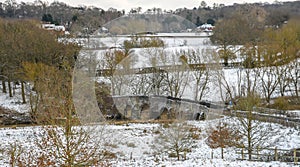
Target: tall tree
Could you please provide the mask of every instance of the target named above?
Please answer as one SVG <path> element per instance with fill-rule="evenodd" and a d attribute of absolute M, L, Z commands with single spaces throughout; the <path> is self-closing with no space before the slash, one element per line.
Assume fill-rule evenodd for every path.
<path fill-rule="evenodd" d="M 239 134 L 245 139 L 245 143 L 244 145 L 246 149 L 248 152 L 248 159 L 250 160 L 252 159 L 253 151 L 254 148 L 262 147 L 262 146 L 270 136 L 274 135 L 273 130 L 270 123 L 264 124 L 258 120 L 257 122 L 254 112 L 255 112 L 254 108 L 259 106 L 260 102 L 260 97 L 256 95 L 255 91 L 253 93 L 247 96 L 246 98 L 240 99 L 235 108 L 237 111 L 236 115 L 238 121 L 234 121 L 238 123 L 237 124 L 239 130 Z M 238 111 L 243 110 L 240 112 Z"/>
<path fill-rule="evenodd" d="M 0 47 L 2 51 L 0 56 L 6 63 L 2 65 L 6 68 L 2 68 L 2 74 L 6 76 L 9 89 L 11 82 L 20 81 L 23 89 L 25 81 L 23 77 L 23 67 L 21 66 L 22 62 L 38 63 L 42 63 L 62 69 L 65 68 L 66 63 L 73 67 L 75 62 L 74 56 L 78 53 L 79 48 L 75 44 L 58 42 L 56 35 L 40 28 L 39 23 L 35 21 L 29 20 L 0 20 L 0 29 L 7 35 L 0 35 Z M 23 100 L 24 104 L 26 102 L 24 92 L 22 89 Z M 11 89 L 8 90 L 12 97 Z"/>
<path fill-rule="evenodd" d="M 208 50 L 203 50 L 189 51 L 185 54 L 188 60 L 187 62 L 190 68 L 191 68 L 191 72 L 195 81 L 194 90 L 195 88 L 194 99 L 194 100 L 199 101 L 204 97 L 209 90 L 208 85 L 211 81 L 210 73 L 210 69 L 204 65 L 207 63 L 211 63 L 211 58 L 212 60 L 211 54 L 213 54 L 211 50 L 207 49 Z"/>

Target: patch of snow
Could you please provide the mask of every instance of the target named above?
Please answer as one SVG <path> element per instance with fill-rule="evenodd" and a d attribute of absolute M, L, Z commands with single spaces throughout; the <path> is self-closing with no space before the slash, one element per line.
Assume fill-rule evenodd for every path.
<path fill-rule="evenodd" d="M 29 104 L 23 104 L 22 102 L 22 98 L 20 93 L 20 89 L 16 89 L 16 93 L 13 97 L 9 97 L 9 94 L 7 93 L 0 93 L 0 105 L 1 107 L 16 111 L 20 113 L 27 113 L 29 110 Z"/>

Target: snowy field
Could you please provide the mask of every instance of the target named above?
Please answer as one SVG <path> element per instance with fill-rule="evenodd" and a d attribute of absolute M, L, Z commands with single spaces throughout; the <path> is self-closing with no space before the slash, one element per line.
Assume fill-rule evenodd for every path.
<path fill-rule="evenodd" d="M 246 166 L 259 167 L 281 167 L 298 166 L 291 163 L 280 162 L 276 161 L 268 162 L 256 162 L 235 160 L 241 156 L 237 155 L 234 148 L 226 148 L 224 152 L 224 159 L 221 160 L 220 149 L 212 149 L 205 143 L 208 136 L 208 128 L 216 125 L 221 119 L 215 119 L 217 120 L 201 121 L 190 121 L 187 123 L 199 129 L 199 138 L 194 140 L 193 141 L 193 148 L 186 155 L 186 160 L 179 160 L 169 157 L 167 153 L 163 152 L 159 153 L 155 147 L 157 137 L 159 136 L 159 132 L 163 132 L 165 128 L 161 124 L 147 123 L 143 124 L 139 123 L 130 123 L 122 125 L 106 125 L 104 128 L 105 133 L 100 136 L 97 130 L 90 132 L 99 137 L 99 140 L 103 141 L 103 147 L 116 155 L 116 158 L 108 160 L 110 164 L 115 167 L 134 166 L 138 167 L 143 166 L 188 167 L 197 166 L 212 167 L 210 166 L 221 167 L 242 167 Z M 37 126 L 32 127 L 26 127 L 0 128 L 0 166 L 3 167 L 9 166 L 9 157 L 6 153 L 9 149 L 11 145 L 16 143 L 25 148 L 27 153 L 36 151 L 35 148 L 34 142 L 37 137 L 44 137 L 35 134 L 40 134 L 41 127 Z M 300 132 L 293 128 L 289 128 L 276 124 L 272 124 L 272 130 L 274 135 L 270 136 L 264 145 L 271 148 L 288 149 L 300 148 Z M 10 99 L 7 95 L 0 93 L 1 106 L 19 111 L 26 112 L 29 107 L 20 103 L 19 102 L 20 97 L 16 96 Z M 238 123 L 235 120 L 231 119 L 226 119 L 227 122 L 233 125 Z M 104 127 L 100 126 L 96 128 L 102 129 Z M 213 159 L 211 156 L 213 151 Z"/>
<path fill-rule="evenodd" d="M 159 33 L 156 35 L 151 35 L 151 37 L 155 37 L 157 36 L 164 41 L 167 47 L 182 46 L 182 45 L 191 46 L 199 46 L 205 44 L 210 44 L 210 41 L 206 33 L 199 34 L 197 33 Z M 98 48 L 109 47 L 107 48 L 114 47 L 122 47 L 125 40 L 130 40 L 130 37 L 126 36 L 106 36 L 100 37 L 102 36 L 95 37 L 91 36 L 89 40 L 89 46 L 93 48 Z M 87 39 L 85 38 L 75 39 L 74 41 L 87 44 Z"/>
<path fill-rule="evenodd" d="M 241 156 L 237 155 L 234 148 L 226 148 L 224 154 L 224 159 L 221 160 L 220 149 L 211 149 L 205 142 L 208 136 L 208 128 L 216 125 L 221 119 L 215 119 L 217 120 L 201 121 L 189 121 L 188 124 L 200 129 L 199 138 L 193 141 L 193 147 L 190 152 L 187 153 L 186 160 L 177 161 L 177 158 L 170 158 L 167 153 L 162 153 L 158 154 L 156 149 L 154 146 L 156 143 L 155 139 L 159 136 L 158 132 L 162 132 L 164 128 L 162 124 L 147 123 L 143 124 L 139 123 L 132 123 L 121 125 L 107 125 L 103 128 L 105 132 L 102 136 L 98 136 L 100 141 L 105 141 L 105 149 L 113 152 L 117 157 L 108 161 L 113 167 L 136 166 L 161 166 L 170 167 L 168 166 L 185 167 L 200 166 L 209 167 L 213 166 L 218 167 L 239 167 L 250 166 L 254 167 L 258 166 L 263 167 L 279 167 L 298 166 L 288 163 L 275 161 L 271 162 L 255 162 L 235 160 Z M 28 127 L 0 128 L 0 166 L 7 167 L 9 166 L 9 157 L 5 152 L 9 150 L 11 144 L 19 144 L 29 152 L 35 151 L 34 141 L 38 136 L 35 134 L 40 134 L 41 127 L 36 126 L 32 127 Z M 275 135 L 270 136 L 264 145 L 271 148 L 286 149 L 288 150 L 296 148 L 300 148 L 300 132 L 293 128 L 289 128 L 274 123 L 271 128 Z M 0 105 L 5 107 L 24 112 L 28 106 L 18 103 L 20 98 L 21 97 L 16 96 L 10 99 L 7 95 L 0 93 Z M 236 120 L 230 119 L 225 120 L 231 124 L 237 124 Z M 91 132 L 97 136 L 98 132 L 97 130 Z M 102 129 L 102 126 L 100 126 L 96 128 Z M 213 158 L 210 157 L 213 151 Z"/>
<path fill-rule="evenodd" d="M 22 102 L 21 97 L 19 93 L 12 97 L 8 97 L 10 96 L 7 94 L 5 94 L 1 92 L 0 95 L 0 105 L 1 107 L 16 111 L 21 113 L 25 113 L 29 111 L 29 105 L 27 104 L 22 104 Z M 0 85 L 1 87 L 1 83 Z"/>
<path fill-rule="evenodd" d="M 166 166 L 189 167 L 195 166 L 238 167 L 250 166 L 277 167 L 294 166 L 293 164 L 281 162 L 261 162 L 237 161 L 238 156 L 235 152 L 234 148 L 226 148 L 224 154 L 224 159 L 221 159 L 220 153 L 220 149 L 212 149 L 206 144 L 207 134 L 207 128 L 215 125 L 220 120 L 211 120 L 202 122 L 190 121 L 187 123 L 199 129 L 199 138 L 193 140 L 193 147 L 190 152 L 187 153 L 186 160 L 178 160 L 175 158 L 171 158 L 164 152 L 157 153 L 156 144 L 155 139 L 159 136 L 159 132 L 163 132 L 165 128 L 161 125 L 148 123 L 144 124 L 137 123 L 133 124 L 115 125 L 105 125 L 103 136 L 98 136 L 99 138 L 103 137 L 103 141 L 105 141 L 105 149 L 113 152 L 117 158 L 109 160 L 112 166 L 118 167 L 131 166 Z M 41 127 L 19 127 L 15 128 L 0 128 L 1 151 L 8 149 L 10 144 L 18 143 L 19 144 L 30 152 L 34 151 L 34 139 L 39 133 Z M 277 134 L 270 137 L 265 144 L 282 149 L 300 148 L 300 139 L 299 132 L 292 128 L 288 128 L 274 124 L 272 126 L 275 130 Z M 9 166 L 9 157 L 2 152 L 0 155 L 0 166 Z M 102 125 L 96 128 L 103 128 Z M 210 156 L 213 151 L 213 158 Z M 96 129 L 94 133 L 98 132 Z"/>

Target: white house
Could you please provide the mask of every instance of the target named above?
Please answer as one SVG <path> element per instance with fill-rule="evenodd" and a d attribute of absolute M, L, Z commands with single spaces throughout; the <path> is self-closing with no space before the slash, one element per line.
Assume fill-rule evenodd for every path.
<path fill-rule="evenodd" d="M 55 30 L 55 24 L 42 24 L 42 28 L 48 30 Z"/>
<path fill-rule="evenodd" d="M 210 32 L 213 31 L 213 30 L 215 26 L 213 26 L 210 24 L 205 23 L 205 24 L 202 25 L 198 27 L 197 26 L 198 30 L 206 32 Z"/>
<path fill-rule="evenodd" d="M 65 31 L 65 27 L 60 25 L 61 26 L 55 26 L 54 29 L 56 31 L 63 31 L 64 32 Z"/>
<path fill-rule="evenodd" d="M 65 32 L 65 30 L 66 30 L 64 26 L 60 25 L 50 24 L 43 24 L 40 26 L 44 29 L 54 31 Z"/>

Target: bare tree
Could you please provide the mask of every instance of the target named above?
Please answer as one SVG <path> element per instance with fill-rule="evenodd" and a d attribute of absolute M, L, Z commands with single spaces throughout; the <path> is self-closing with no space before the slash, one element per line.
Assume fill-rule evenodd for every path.
<path fill-rule="evenodd" d="M 235 107 L 236 111 L 235 116 L 237 116 L 238 124 L 235 125 L 238 126 L 238 127 L 240 135 L 245 139 L 245 146 L 248 152 L 248 159 L 251 160 L 252 158 L 253 149 L 257 147 L 262 147 L 263 145 L 270 136 L 274 135 L 274 132 L 270 123 L 265 123 L 259 122 L 264 120 L 257 120 L 258 118 L 259 117 L 254 114 L 254 110 L 260 103 L 260 97 L 258 96 L 254 93 L 250 94 L 252 95 L 249 95 L 245 98 L 241 98 Z M 243 111 L 238 111 L 241 110 Z"/>
<path fill-rule="evenodd" d="M 217 84 L 219 88 L 220 92 L 220 96 L 221 96 L 223 102 L 228 102 L 233 100 L 234 98 L 234 88 L 229 81 L 228 78 L 226 78 L 224 71 L 221 69 L 217 69 L 219 70 L 215 70 L 215 75 L 217 78 Z"/>
<path fill-rule="evenodd" d="M 126 58 L 122 59 L 123 60 L 119 63 L 118 64 L 115 71 L 111 77 L 112 85 L 112 91 L 113 95 L 127 95 L 132 93 L 131 90 L 131 84 L 134 79 L 135 72 L 133 68 L 134 62 L 134 56 L 126 56 Z"/>
<path fill-rule="evenodd" d="M 4 56 L 2 60 L 5 62 L 2 64 L 5 68 L 1 68 L 1 74 L 5 76 L 7 81 L 9 90 L 8 91 L 11 97 L 13 95 L 12 88 L 12 82 L 20 82 L 22 89 L 22 102 L 26 104 L 26 99 L 24 85 L 27 81 L 24 77 L 24 71 L 22 65 L 23 62 L 37 63 L 41 63 L 57 67 L 64 68 L 64 64 L 73 64 L 79 47 L 74 44 L 68 43 L 58 42 L 56 36 L 45 30 L 35 25 L 40 24 L 35 21 L 31 20 L 0 20 L 1 24 L 1 32 L 7 35 L 0 37 L 1 49 L 1 55 L 0 57 Z"/>
<path fill-rule="evenodd" d="M 150 94 L 155 95 L 161 95 L 166 93 L 166 83 L 164 79 L 166 74 L 166 71 L 160 66 L 163 66 L 163 62 L 165 62 L 166 61 L 164 55 L 164 49 L 155 47 L 153 48 L 149 47 L 151 48 L 145 48 L 144 50 L 145 54 L 149 59 L 150 64 L 153 70 L 151 74 L 149 74 L 151 86 L 150 89 Z"/>
<path fill-rule="evenodd" d="M 290 83 L 289 76 L 288 76 L 290 72 L 289 65 L 283 65 L 281 66 L 276 66 L 276 72 L 278 83 L 279 91 L 281 96 L 285 96 L 285 95 L 287 91 L 287 89 Z"/>
<path fill-rule="evenodd" d="M 149 74 L 137 74 L 133 76 L 133 78 L 130 83 L 131 87 L 131 91 L 133 95 L 149 95 L 151 91 L 151 80 L 149 76 L 147 75 Z"/>
<path fill-rule="evenodd" d="M 243 64 L 243 68 L 239 68 L 238 74 L 239 73 L 240 73 L 238 78 L 240 82 L 238 84 L 239 91 L 239 95 L 240 97 L 249 95 L 252 93 L 250 92 L 255 92 L 256 87 L 258 83 L 258 77 L 260 73 L 260 59 L 259 50 L 257 46 L 249 45 L 245 45 L 241 50 L 241 58 L 243 61 L 242 66 Z"/>
<path fill-rule="evenodd" d="M 195 87 L 194 85 L 195 91 L 194 96 L 194 100 L 198 100 L 200 101 L 209 90 L 208 83 L 209 85 L 210 79 L 210 68 L 205 66 L 205 64 L 212 63 L 211 50 L 201 50 L 193 51 L 189 50 L 186 54 L 187 59 L 188 57 L 188 62 L 190 69 L 191 67 L 191 72 L 195 79 Z"/>
<path fill-rule="evenodd" d="M 299 59 L 298 61 L 297 59 L 292 62 L 291 62 L 290 66 L 289 70 L 290 68 L 290 73 L 288 73 L 289 79 L 291 83 L 290 89 L 295 91 L 293 91 L 296 97 L 299 97 L 300 88 L 299 84 L 300 86 L 300 64 Z"/>
<path fill-rule="evenodd" d="M 266 29 L 263 38 L 262 42 L 260 44 L 261 55 L 263 59 L 263 62 L 261 62 L 264 67 L 262 70 L 260 77 L 264 95 L 267 101 L 270 102 L 270 98 L 277 88 L 279 88 L 279 92 L 283 97 L 290 82 L 288 75 L 289 68 L 289 64 L 295 60 L 299 51 L 299 39 L 297 39 L 297 35 L 299 32 L 299 25 L 299 21 L 291 20 L 291 22 L 279 29 L 274 30 L 272 29 Z"/>
<path fill-rule="evenodd" d="M 116 70 L 122 68 L 123 64 L 125 65 L 124 68 L 128 70 L 127 71 L 127 73 L 129 69 L 127 67 L 125 61 L 123 62 L 122 61 L 128 57 L 129 55 L 125 51 L 118 49 L 111 49 L 113 50 L 105 51 L 106 52 L 102 53 L 103 59 L 102 64 L 99 65 L 102 67 L 100 67 L 103 72 L 105 72 L 103 76 L 108 77 L 111 83 L 112 87 L 112 94 L 120 94 L 120 90 L 121 88 L 117 86 L 122 86 L 122 81 L 120 77 L 122 73 L 126 72 L 126 71 L 119 70 L 117 73 Z M 122 62 L 122 64 L 120 64 L 121 62 Z M 128 61 L 130 58 L 127 60 Z"/>
<path fill-rule="evenodd" d="M 277 87 L 279 83 L 278 76 L 276 74 L 276 67 L 263 67 L 265 68 L 261 68 L 261 73 L 259 75 L 260 82 L 261 86 L 264 96 L 264 97 L 269 104 L 271 99 L 271 98 Z"/>
<path fill-rule="evenodd" d="M 180 156 L 184 153 L 183 158 L 186 159 L 186 153 L 191 151 L 192 147 L 196 144 L 193 138 L 193 133 L 198 133 L 199 131 L 198 132 L 192 131 L 193 127 L 183 122 L 175 122 L 170 125 L 169 126 L 165 125 L 167 127 L 163 127 L 160 129 L 160 133 L 155 139 L 155 143 L 153 146 L 156 151 L 161 154 L 166 152 L 169 156 L 173 154 L 174 154 L 178 161 L 179 159 L 180 161 Z"/>
<path fill-rule="evenodd" d="M 41 63 L 37 64 L 27 63 L 23 63 L 24 74 L 24 78 L 29 82 L 31 82 L 34 86 L 35 92 L 32 92 L 30 96 L 30 101 L 31 111 L 30 113 L 33 120 L 38 123 L 45 123 L 51 121 L 57 117 L 61 116 L 62 113 L 60 113 L 58 104 L 63 100 L 63 96 L 61 96 L 60 87 L 66 83 L 63 79 L 61 72 L 54 67 L 48 66 Z M 57 85 L 54 87 L 55 84 Z M 60 83 L 60 84 L 55 83 Z"/>
<path fill-rule="evenodd" d="M 13 143 L 7 153 L 10 158 L 10 165 L 15 166 L 39 166 L 43 167 L 50 166 L 64 166 L 68 167 L 75 166 L 105 166 L 109 164 L 107 160 L 115 157 L 114 153 L 110 153 L 104 146 L 105 141 L 106 143 L 107 137 L 104 125 L 98 125 L 98 127 L 79 126 L 73 127 L 72 132 L 73 133 L 67 134 L 62 126 L 51 125 L 47 126 L 44 126 L 40 129 L 34 133 L 34 139 L 32 139 L 33 144 L 30 149 L 33 147 L 35 150 L 28 152 L 24 150 L 28 148 L 20 143 Z"/>
<path fill-rule="evenodd" d="M 183 93 L 184 93 L 186 88 L 189 84 L 191 80 L 191 77 L 189 76 L 190 72 L 190 70 L 188 66 L 186 57 L 180 52 L 177 51 L 176 53 L 169 53 L 172 55 L 166 55 L 164 56 L 168 57 L 165 62 L 163 62 L 167 68 L 166 71 L 165 81 L 167 85 L 167 87 L 168 95 L 179 98 L 182 97 Z"/>

